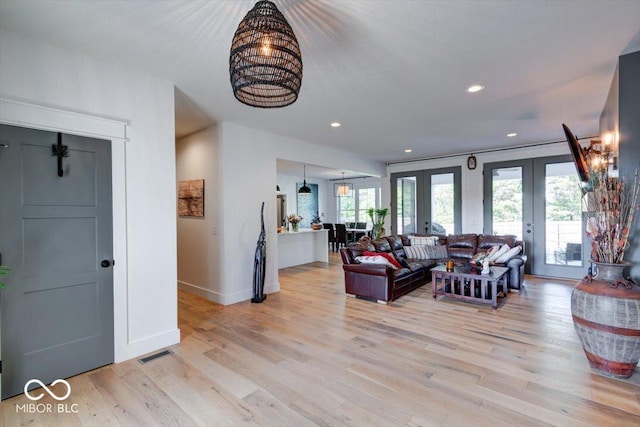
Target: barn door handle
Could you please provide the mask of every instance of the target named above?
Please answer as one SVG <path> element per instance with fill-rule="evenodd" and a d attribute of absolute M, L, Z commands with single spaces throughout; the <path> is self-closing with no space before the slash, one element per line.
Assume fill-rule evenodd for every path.
<path fill-rule="evenodd" d="M 102 260 L 101 263 L 101 267 L 106 268 L 110 267 L 112 264 L 113 263 L 109 260 Z"/>

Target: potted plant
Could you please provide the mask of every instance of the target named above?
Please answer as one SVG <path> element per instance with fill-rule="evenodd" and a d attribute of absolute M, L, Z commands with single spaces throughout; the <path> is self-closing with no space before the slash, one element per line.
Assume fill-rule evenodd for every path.
<path fill-rule="evenodd" d="M 321 219 L 317 212 L 315 216 L 312 217 L 311 222 L 311 228 L 314 230 L 320 230 L 323 228 Z"/>
<path fill-rule="evenodd" d="M 289 223 L 291 224 L 291 231 L 296 232 L 298 231 L 298 224 L 302 221 L 300 220 L 304 219 L 296 214 L 289 214 L 287 218 Z"/>
<path fill-rule="evenodd" d="M 388 213 L 389 209 L 387 208 L 378 209 L 370 208 L 367 212 L 369 217 L 371 218 L 373 229 L 373 239 L 376 240 L 381 238 L 384 233 L 384 220 Z"/>
<path fill-rule="evenodd" d="M 640 358 L 640 328 L 637 323 L 640 316 L 640 289 L 632 278 L 623 276 L 624 271 L 630 264 L 624 261 L 624 255 L 629 246 L 629 237 L 638 209 L 638 170 L 630 182 L 609 175 L 607 167 L 590 170 L 588 190 L 585 195 L 584 201 L 587 214 L 587 236 L 591 245 L 591 262 L 596 266 L 596 270 L 589 269 L 589 274 L 577 284 L 572 293 L 571 305 L 572 315 L 576 332 L 581 341 L 587 358 L 593 370 L 602 375 L 615 378 L 626 378 L 631 376 Z"/>

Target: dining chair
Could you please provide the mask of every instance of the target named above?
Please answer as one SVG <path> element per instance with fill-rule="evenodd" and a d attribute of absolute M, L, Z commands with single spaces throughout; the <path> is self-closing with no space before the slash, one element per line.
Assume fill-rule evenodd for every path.
<path fill-rule="evenodd" d="M 356 222 L 355 227 L 357 229 L 367 230 L 366 229 L 367 223 L 365 222 Z M 366 235 L 366 232 L 364 231 L 360 232 L 355 232 L 354 241 L 358 241 L 361 237 Z"/>
<path fill-rule="evenodd" d="M 339 249 L 341 244 L 345 247 L 346 247 L 348 243 L 347 232 L 347 228 L 345 224 L 335 224 L 336 236 L 336 245 L 337 249 Z"/>
<path fill-rule="evenodd" d="M 334 225 L 331 223 L 323 223 L 323 228 L 328 230 L 328 243 L 331 248 L 331 249 L 334 253 L 336 250 L 336 237 L 334 229 Z"/>

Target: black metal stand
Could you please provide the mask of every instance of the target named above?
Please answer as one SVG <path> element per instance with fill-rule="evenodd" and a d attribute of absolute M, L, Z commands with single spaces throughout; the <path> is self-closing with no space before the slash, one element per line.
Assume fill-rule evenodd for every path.
<path fill-rule="evenodd" d="M 253 297 L 251 300 L 252 303 L 261 303 L 266 299 L 266 295 L 263 293 L 266 267 L 266 243 L 265 238 L 266 236 L 264 224 L 264 218 L 263 214 L 264 210 L 264 202 L 262 202 L 261 213 L 261 231 L 258 240 L 254 260 L 253 285 Z"/>

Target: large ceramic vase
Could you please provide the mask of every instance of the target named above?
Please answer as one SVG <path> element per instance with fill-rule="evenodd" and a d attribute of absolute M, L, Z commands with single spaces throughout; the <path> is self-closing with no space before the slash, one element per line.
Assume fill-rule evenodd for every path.
<path fill-rule="evenodd" d="M 613 378 L 627 378 L 631 376 L 640 358 L 640 286 L 624 280 L 623 271 L 627 264 L 606 264 L 593 262 L 598 266 L 598 274 L 592 278 L 588 277 L 579 282 L 572 291 L 571 308 L 575 329 L 591 367 L 596 373 Z"/>

